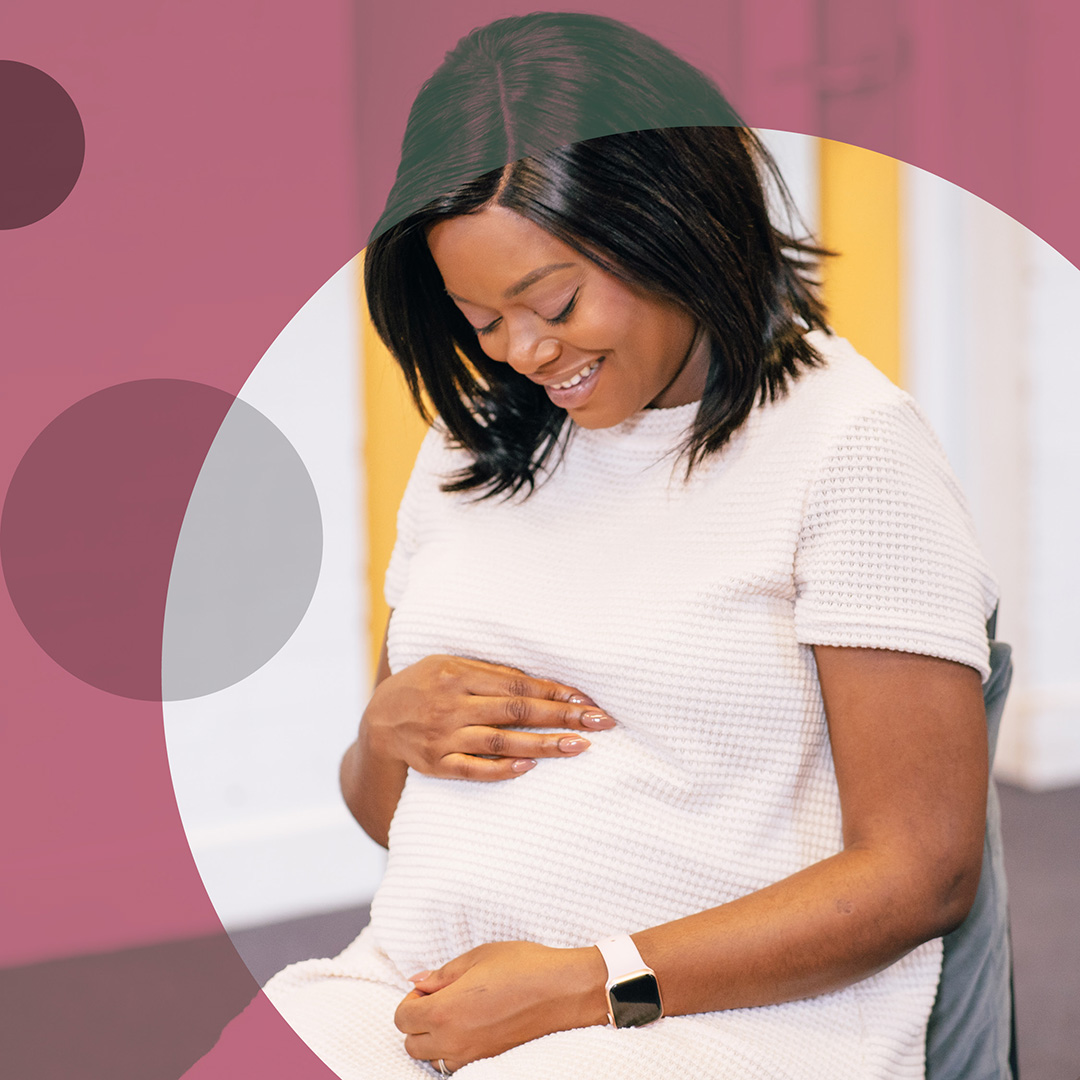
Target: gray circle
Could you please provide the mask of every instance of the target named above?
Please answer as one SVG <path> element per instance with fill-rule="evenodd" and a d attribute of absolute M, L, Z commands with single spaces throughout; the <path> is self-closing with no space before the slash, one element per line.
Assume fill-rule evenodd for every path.
<path fill-rule="evenodd" d="M 322 556 L 322 522 L 314 486 L 300 457 L 281 431 L 255 408 L 236 399 L 222 423 L 199 474 L 184 517 L 169 580 L 162 647 L 162 700 L 180 700 L 203 696 L 239 682 L 269 661 L 290 638 L 307 610 L 318 579 Z"/>

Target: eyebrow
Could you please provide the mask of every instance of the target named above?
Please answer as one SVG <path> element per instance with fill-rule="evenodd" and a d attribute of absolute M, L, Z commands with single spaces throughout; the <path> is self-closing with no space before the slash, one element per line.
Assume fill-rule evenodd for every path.
<path fill-rule="evenodd" d="M 574 267 L 574 263 L 562 262 L 547 265 L 534 270 L 504 292 L 505 298 L 510 299 L 520 294 L 544 277 L 558 270 Z"/>
<path fill-rule="evenodd" d="M 531 272 L 504 292 L 504 298 L 509 299 L 516 297 L 529 288 L 538 281 L 550 274 L 558 270 L 575 267 L 574 263 L 563 262 L 545 265 Z M 447 290 L 452 299 L 465 303 L 471 302 Z"/>

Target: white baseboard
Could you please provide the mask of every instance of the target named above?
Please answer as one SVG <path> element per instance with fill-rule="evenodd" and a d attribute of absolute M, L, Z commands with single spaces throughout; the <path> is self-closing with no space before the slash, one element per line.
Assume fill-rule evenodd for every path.
<path fill-rule="evenodd" d="M 996 778 L 1035 791 L 1080 785 L 1080 684 L 1058 684 L 1027 690 L 1013 688 L 1006 706 L 994 771 Z"/>

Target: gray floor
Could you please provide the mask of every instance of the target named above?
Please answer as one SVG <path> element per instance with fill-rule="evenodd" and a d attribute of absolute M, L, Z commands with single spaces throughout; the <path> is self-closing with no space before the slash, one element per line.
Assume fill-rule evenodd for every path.
<path fill-rule="evenodd" d="M 1080 1075 L 1080 787 L 1036 794 L 1002 785 L 1000 789 L 1006 864 L 1009 888 L 1021 1080 L 1076 1080 Z"/>
<path fill-rule="evenodd" d="M 264 985 L 273 974 L 289 964 L 309 958 L 334 956 L 353 940 L 368 921 L 368 909 L 366 905 L 321 915 L 287 921 L 265 926 L 232 932 L 230 936 L 235 947 L 260 986 Z"/>
<path fill-rule="evenodd" d="M 1000 789 L 1013 940 L 1020 1070 L 1021 1080 L 1078 1080 L 1080 1076 L 1080 787 L 1037 794 L 1002 785 Z M 308 957 L 333 955 L 351 941 L 367 921 L 367 908 L 353 909 L 234 933 L 234 943 L 260 985 L 284 965 Z"/>

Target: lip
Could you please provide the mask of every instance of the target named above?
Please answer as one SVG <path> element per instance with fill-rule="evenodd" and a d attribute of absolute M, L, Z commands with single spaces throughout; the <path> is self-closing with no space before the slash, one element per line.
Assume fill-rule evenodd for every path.
<path fill-rule="evenodd" d="M 564 409 L 574 408 L 581 405 L 590 397 L 597 382 L 606 356 L 601 356 L 592 362 L 598 365 L 593 372 L 574 386 L 560 389 L 545 383 L 544 388 L 553 404 Z M 554 381 L 566 381 L 582 369 L 575 371 Z"/>

